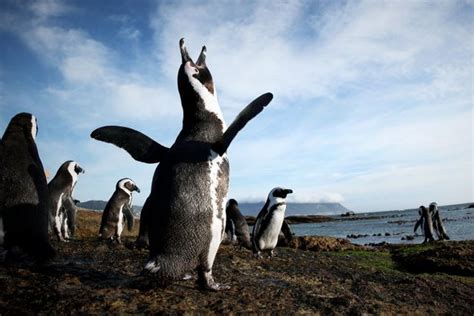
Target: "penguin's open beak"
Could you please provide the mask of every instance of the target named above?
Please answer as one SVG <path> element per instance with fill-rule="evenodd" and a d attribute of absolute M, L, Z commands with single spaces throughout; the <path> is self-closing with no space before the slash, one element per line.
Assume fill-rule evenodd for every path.
<path fill-rule="evenodd" d="M 182 58 L 182 64 L 184 64 L 189 61 L 192 61 L 188 53 L 184 42 L 184 38 L 181 38 L 179 43 L 180 47 L 181 54 Z"/>
<path fill-rule="evenodd" d="M 199 66 L 205 65 L 206 54 L 207 50 L 205 45 L 204 47 L 203 45 L 202 50 L 197 60 L 196 65 Z"/>
<path fill-rule="evenodd" d="M 75 171 L 77 174 L 84 173 L 85 173 L 85 170 L 84 169 L 77 165 L 76 164 Z"/>

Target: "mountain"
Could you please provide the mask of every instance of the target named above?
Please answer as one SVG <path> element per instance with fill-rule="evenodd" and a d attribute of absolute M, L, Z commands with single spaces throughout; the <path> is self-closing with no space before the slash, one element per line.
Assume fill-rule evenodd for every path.
<path fill-rule="evenodd" d="M 286 216 L 303 215 L 338 215 L 351 211 L 339 203 L 287 203 Z M 249 215 L 254 216 L 258 215 L 264 204 L 265 203 L 247 203 L 243 202 L 239 204 L 241 212 L 245 215 Z M 106 201 L 98 200 L 92 200 L 77 204 L 79 207 L 92 210 L 103 211 L 107 203 Z M 142 206 L 134 205 L 134 213 L 137 214 L 141 213 Z"/>
<path fill-rule="evenodd" d="M 82 208 L 99 211 L 102 212 L 104 209 L 107 203 L 107 201 L 99 200 L 89 200 L 91 201 L 82 202 L 77 204 L 77 206 Z M 142 207 L 142 206 L 133 205 L 134 211 L 135 214 L 140 214 Z"/>
<path fill-rule="evenodd" d="M 285 214 L 286 216 L 305 215 L 339 215 L 349 212 L 351 211 L 339 203 L 287 203 L 287 206 Z M 264 204 L 263 202 L 259 203 L 247 203 L 243 202 L 239 204 L 241 212 L 245 215 L 250 215 L 255 216 L 259 213 L 262 208 Z"/>
<path fill-rule="evenodd" d="M 340 215 L 351 211 L 339 203 L 287 203 L 286 216 L 307 215 Z M 257 216 L 264 204 L 263 202 L 255 203 L 241 202 L 239 206 L 242 213 L 247 216 Z M 108 202 L 100 200 L 91 200 L 78 204 L 79 207 L 87 209 L 96 210 L 102 212 Z M 474 202 L 466 203 L 439 206 L 440 210 L 452 211 L 469 207 L 474 208 Z M 141 212 L 142 206 L 134 205 L 134 213 L 138 215 Z M 365 214 L 369 214 L 374 215 L 380 213 L 385 213 L 391 211 L 379 211 L 381 212 L 362 213 Z"/>

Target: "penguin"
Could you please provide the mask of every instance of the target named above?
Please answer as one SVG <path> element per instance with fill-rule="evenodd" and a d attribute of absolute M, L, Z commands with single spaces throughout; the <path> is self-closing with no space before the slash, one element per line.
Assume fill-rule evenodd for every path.
<path fill-rule="evenodd" d="M 185 272 L 196 268 L 198 275 L 198 284 L 201 289 L 216 291 L 229 288 L 215 281 L 212 274 L 213 263 L 224 233 L 226 218 L 225 207 L 229 182 L 229 162 L 226 152 L 230 144 L 240 130 L 253 118 L 260 113 L 273 97 L 271 93 L 263 94 L 246 106 L 229 126 L 225 124 L 216 94 L 216 90 L 211 73 L 206 64 L 207 51 L 205 45 L 195 63 L 188 54 L 184 39 L 180 39 L 181 64 L 178 71 L 178 88 L 183 111 L 182 128 L 173 145 L 169 149 L 137 131 L 125 127 L 115 126 L 107 126 L 96 129 L 91 135 L 95 139 L 111 143 L 123 148 L 135 159 L 147 163 L 159 163 L 152 180 L 151 191 L 143 207 L 142 213 L 148 219 L 140 225 L 147 225 L 150 253 L 150 257 L 144 268 L 144 273 L 154 275 L 159 284 L 165 286 L 174 281 L 180 279 Z"/>
<path fill-rule="evenodd" d="M 418 228 L 419 227 L 423 230 L 423 221 L 424 217 L 422 212 L 421 205 L 419 209 L 418 208 L 418 213 L 420 217 L 416 222 L 414 228 L 415 235 Z M 424 232 L 422 230 L 422 233 Z"/>
<path fill-rule="evenodd" d="M 35 116 L 29 113 L 19 113 L 11 119 L 0 142 L 0 219 L 3 237 L 2 243 L 7 252 L 17 246 L 34 257 L 41 261 L 51 259 L 56 254 L 48 239 L 48 216 L 50 201 L 45 173 L 35 142 L 38 130 L 37 120 Z"/>
<path fill-rule="evenodd" d="M 429 211 L 431 215 L 433 223 L 434 229 L 438 237 L 438 240 L 448 240 L 450 239 L 445 229 L 440 216 L 438 206 L 436 202 L 432 202 L 429 206 Z"/>
<path fill-rule="evenodd" d="M 273 250 L 277 245 L 280 231 L 281 231 L 284 219 L 286 207 L 286 196 L 294 192 L 290 189 L 286 189 L 277 187 L 273 189 L 269 193 L 265 204 L 258 215 L 253 229 L 252 242 L 254 255 L 258 258 L 262 258 L 261 251 L 269 251 L 272 258 L 273 255 Z"/>
<path fill-rule="evenodd" d="M 426 207 L 422 205 L 419 208 L 423 218 L 423 230 L 425 239 L 424 239 L 423 243 L 430 242 L 434 241 L 433 234 L 433 224 L 431 215 L 429 211 Z"/>
<path fill-rule="evenodd" d="M 251 242 L 249 228 L 245 218 L 240 211 L 238 203 L 235 199 L 231 199 L 227 202 L 226 211 L 227 220 L 226 225 L 226 232 L 232 243 L 234 243 L 234 236 L 235 234 L 237 244 L 251 250 L 252 244 Z"/>
<path fill-rule="evenodd" d="M 129 231 L 133 228 L 134 219 L 133 215 L 132 196 L 132 192 L 135 191 L 140 192 L 140 190 L 132 180 L 128 178 L 123 178 L 117 182 L 115 191 L 108 202 L 103 212 L 99 233 L 99 237 L 103 239 L 115 240 L 119 245 L 121 242 L 121 235 L 124 225 L 124 220 L 127 221 L 127 227 Z"/>
<path fill-rule="evenodd" d="M 68 160 L 61 165 L 53 179 L 48 183 L 48 187 L 52 204 L 51 211 L 51 218 L 50 223 L 59 241 L 66 241 L 70 238 L 69 234 L 69 230 L 71 231 L 71 235 L 74 235 L 75 229 L 75 221 L 77 209 L 72 195 L 80 173 L 85 173 L 85 170 L 74 161 Z"/>

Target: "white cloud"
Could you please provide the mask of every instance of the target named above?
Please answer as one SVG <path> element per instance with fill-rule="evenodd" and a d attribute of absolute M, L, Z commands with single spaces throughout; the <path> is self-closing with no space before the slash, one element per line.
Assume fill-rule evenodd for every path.
<path fill-rule="evenodd" d="M 198 53 L 200 43 L 208 46 L 209 65 L 217 82 L 218 91 L 227 98 L 240 99 L 244 96 L 270 90 L 276 92 L 276 98 L 282 102 L 288 99 L 300 98 L 306 100 L 318 97 L 334 97 L 338 90 L 352 84 L 361 84 L 365 81 L 373 82 L 408 78 L 420 75 L 418 66 L 433 65 L 443 66 L 446 62 L 443 55 L 432 53 L 451 46 L 453 51 L 463 51 L 464 47 L 456 48 L 458 43 L 467 40 L 469 31 L 450 20 L 453 8 L 448 2 L 435 7 L 428 3 L 420 2 L 398 3 L 351 2 L 345 6 L 336 8 L 320 18 L 308 19 L 314 23 L 313 31 L 306 34 L 307 38 L 300 38 L 292 30 L 295 24 L 305 24 L 307 7 L 296 1 L 284 4 L 277 2 L 252 4 L 234 12 L 232 6 L 227 11 L 211 0 L 196 8 L 184 2 L 161 7 L 152 21 L 156 32 L 157 52 L 163 60 L 177 61 L 176 51 L 177 39 L 183 36 L 189 39 L 190 52 Z M 164 70 L 170 77 L 175 75 L 175 62 L 164 64 Z M 460 35 L 453 37 L 448 34 L 454 28 Z"/>
<path fill-rule="evenodd" d="M 124 27 L 121 27 L 118 33 L 120 36 L 126 39 L 133 40 L 139 40 L 141 33 L 139 30 L 134 27 L 128 26 Z"/>
<path fill-rule="evenodd" d="M 160 3 L 149 19 L 153 33 L 153 51 L 136 54 L 136 60 L 126 60 L 109 45 L 92 36 L 93 32 L 73 26 L 67 28 L 49 18 L 73 12 L 58 1 L 43 1 L 31 6 L 36 19 L 17 21 L 6 13 L 0 27 L 19 34 L 31 49 L 62 76 L 64 80 L 46 90 L 55 114 L 70 122 L 71 127 L 82 132 L 104 124 L 131 125 L 168 144 L 172 142 L 180 127 L 181 110 L 176 85 L 176 75 L 180 60 L 178 40 L 184 36 L 191 55 L 196 58 L 202 44 L 208 47 L 208 64 L 215 80 L 221 106 L 229 124 L 244 105 L 263 92 L 272 91 L 276 97 L 269 107 L 243 130 L 230 147 L 231 167 L 231 195 L 241 200 L 263 200 L 273 186 L 287 186 L 295 190 L 294 199 L 298 201 L 344 201 L 350 209 L 381 209 L 385 207 L 410 207 L 424 199 L 452 202 L 473 199 L 472 185 L 472 167 L 467 162 L 472 160 L 472 38 L 473 26 L 460 16 L 464 4 L 457 2 L 383 2 L 363 1 L 342 3 L 288 2 L 228 2 L 210 1 L 191 6 L 188 1 Z M 142 167 L 118 149 L 98 142 L 88 153 L 89 168 L 105 179 L 109 173 L 117 178 L 117 168 L 132 171 L 138 182 L 149 181 L 150 168 Z M 108 18 L 117 25 L 118 35 L 131 41 L 130 50 L 147 40 L 144 32 L 133 23 L 137 17 L 117 14 Z M 120 157 L 115 164 L 100 155 Z"/>
<path fill-rule="evenodd" d="M 64 14 L 73 10 L 73 8 L 62 1 L 56 0 L 38 0 L 36 1 L 30 2 L 29 8 L 35 15 L 37 17 L 42 20 L 52 17 L 60 16 Z"/>

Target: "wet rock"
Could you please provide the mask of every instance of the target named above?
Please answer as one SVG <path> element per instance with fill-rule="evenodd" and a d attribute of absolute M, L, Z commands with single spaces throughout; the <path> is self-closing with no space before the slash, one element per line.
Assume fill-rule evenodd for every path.
<path fill-rule="evenodd" d="M 349 211 L 340 215 L 342 217 L 348 217 L 355 216 L 355 213 L 353 211 Z"/>
<path fill-rule="evenodd" d="M 351 234 L 346 236 L 348 237 L 346 238 L 355 239 L 360 238 L 367 237 L 370 235 L 368 234 Z"/>
<path fill-rule="evenodd" d="M 392 245 L 385 241 L 381 241 L 383 242 L 375 243 L 371 243 L 365 244 L 365 246 L 376 247 L 385 247 L 383 248 L 388 247 Z"/>

